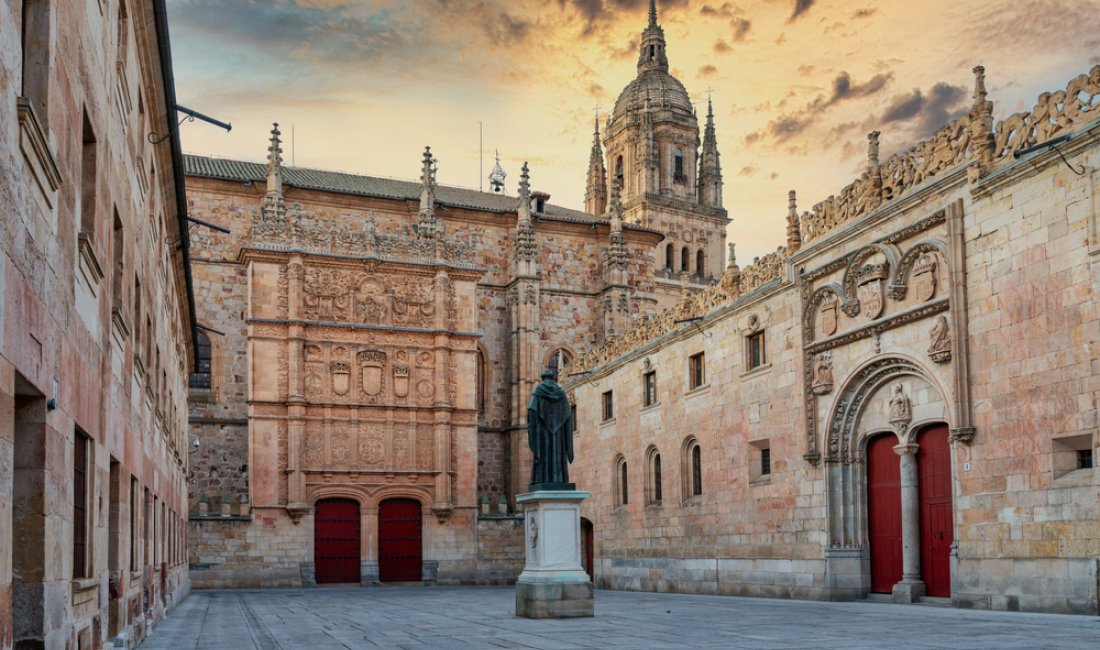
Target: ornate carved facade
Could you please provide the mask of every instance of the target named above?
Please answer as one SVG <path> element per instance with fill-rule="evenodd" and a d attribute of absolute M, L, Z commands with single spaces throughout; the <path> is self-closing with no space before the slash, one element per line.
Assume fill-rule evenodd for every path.
<path fill-rule="evenodd" d="M 583 514 L 594 526 L 597 583 L 604 587 L 849 600 L 881 591 L 904 603 L 935 595 L 967 607 L 1096 613 L 1095 552 L 1100 539 L 1100 510 L 1096 506 L 1096 355 L 1100 318 L 1094 297 L 1098 240 L 1098 67 L 1070 81 L 1065 91 L 1042 94 L 1035 110 L 994 124 L 979 65 L 972 111 L 912 148 L 879 164 L 879 132 L 869 134 L 868 169 L 851 185 L 799 218 L 792 191 L 787 217 L 787 246 L 741 270 L 733 255 L 719 283 L 581 356 L 570 384 L 579 418 L 577 483 L 594 493 Z M 686 456 L 655 475 L 650 458 L 678 451 Z M 654 502 L 651 484 L 664 481 L 666 499 Z M 700 581 L 698 567 L 718 569 Z"/>

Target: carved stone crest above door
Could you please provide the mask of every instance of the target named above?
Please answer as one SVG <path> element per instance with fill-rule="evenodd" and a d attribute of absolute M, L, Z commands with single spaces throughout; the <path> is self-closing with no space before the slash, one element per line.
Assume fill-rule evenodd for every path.
<path fill-rule="evenodd" d="M 835 297 L 823 303 L 820 310 L 822 332 L 824 336 L 831 336 L 836 333 L 838 326 L 838 301 Z"/>
<path fill-rule="evenodd" d="M 913 283 L 916 297 L 919 301 L 923 302 L 930 299 L 935 295 L 936 285 L 936 275 L 937 265 L 935 259 L 931 255 L 923 254 L 914 269 L 914 278 Z"/>
<path fill-rule="evenodd" d="M 856 272 L 857 291 L 861 313 L 869 320 L 873 320 L 881 316 L 884 306 L 884 281 L 889 271 L 885 264 L 870 264 L 859 268 Z"/>
<path fill-rule="evenodd" d="M 385 352 L 378 350 L 364 350 L 359 352 L 357 357 L 361 372 L 362 391 L 370 396 L 376 396 L 381 393 L 383 386 L 383 370 L 386 359 Z"/>
<path fill-rule="evenodd" d="M 333 388 L 334 393 L 341 396 L 347 394 L 350 387 L 350 365 L 345 361 L 335 361 L 331 364 Z"/>

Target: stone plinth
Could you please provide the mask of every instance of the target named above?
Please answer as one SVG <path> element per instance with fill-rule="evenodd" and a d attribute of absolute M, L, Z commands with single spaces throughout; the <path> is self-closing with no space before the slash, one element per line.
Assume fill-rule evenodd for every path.
<path fill-rule="evenodd" d="M 587 492 L 575 491 L 537 491 L 516 496 L 517 505 L 525 510 L 526 565 L 516 582 L 516 615 L 531 618 L 589 617 L 594 615 L 593 586 L 581 563 L 580 518 L 579 503 L 589 496 Z"/>

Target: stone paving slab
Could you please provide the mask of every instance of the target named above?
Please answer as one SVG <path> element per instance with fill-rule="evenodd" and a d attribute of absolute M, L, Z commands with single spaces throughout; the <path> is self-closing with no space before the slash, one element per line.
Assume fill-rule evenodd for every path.
<path fill-rule="evenodd" d="M 377 648 L 421 650 L 474 648 L 562 650 L 580 648 L 646 649 L 709 648 L 797 650 L 834 648 L 848 650 L 893 648 L 918 649 L 962 648 L 969 650 L 1100 649 L 1100 617 L 976 611 L 942 607 L 865 602 L 841 603 L 609 591 L 596 591 L 596 616 L 591 619 L 532 620 L 515 617 L 512 587 L 347 587 L 307 589 L 194 591 L 140 646 L 141 650 L 347 650 Z"/>

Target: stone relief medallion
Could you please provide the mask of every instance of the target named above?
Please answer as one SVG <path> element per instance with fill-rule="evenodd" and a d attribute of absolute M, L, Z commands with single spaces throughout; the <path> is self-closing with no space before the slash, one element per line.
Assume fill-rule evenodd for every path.
<path fill-rule="evenodd" d="M 432 398 L 434 391 L 432 383 L 427 380 L 420 380 L 417 384 L 416 388 L 418 397 L 420 402 L 428 401 Z"/>
<path fill-rule="evenodd" d="M 881 279 L 876 279 L 858 286 L 858 292 L 859 300 L 862 312 L 869 320 L 873 320 L 879 317 L 882 313 L 884 307 L 883 292 L 883 283 Z"/>
<path fill-rule="evenodd" d="M 395 396 L 402 398 L 407 397 L 409 389 L 409 368 L 406 364 L 396 363 L 393 371 L 394 391 Z"/>
<path fill-rule="evenodd" d="M 342 346 L 337 346 L 332 348 L 331 355 L 333 359 L 344 359 L 347 357 L 348 351 L 346 347 Z"/>
<path fill-rule="evenodd" d="M 385 352 L 378 350 L 363 350 L 358 353 L 357 360 L 360 366 L 361 382 L 361 390 L 369 396 L 376 396 L 381 393 L 383 386 L 383 370 L 386 359 Z"/>
<path fill-rule="evenodd" d="M 434 356 L 431 352 L 425 351 L 419 351 L 416 355 L 416 362 L 419 367 L 434 367 Z"/>
<path fill-rule="evenodd" d="M 305 361 L 310 362 L 322 361 L 322 352 L 320 347 L 316 345 L 305 345 Z"/>
<path fill-rule="evenodd" d="M 386 306 L 386 297 L 382 285 L 375 280 L 365 280 L 359 284 L 355 294 L 355 309 L 358 319 L 365 323 L 373 324 L 383 322 L 385 318 Z"/>
<path fill-rule="evenodd" d="M 837 330 L 838 324 L 837 311 L 838 313 L 838 300 L 832 299 L 822 305 L 820 312 L 821 314 L 821 323 L 822 333 L 826 336 L 831 336 L 835 334 Z"/>
<path fill-rule="evenodd" d="M 930 299 L 935 295 L 936 287 L 936 273 L 937 265 L 935 259 L 931 256 L 927 254 L 923 254 L 920 259 L 914 270 L 914 288 L 917 299 L 922 302 Z"/>
<path fill-rule="evenodd" d="M 350 386 L 350 365 L 346 362 L 338 361 L 332 363 L 331 366 L 333 377 L 333 391 L 338 395 L 346 395 Z"/>
<path fill-rule="evenodd" d="M 383 462 L 385 452 L 384 445 L 376 432 L 371 432 L 368 436 L 361 439 L 359 445 L 359 459 L 360 463 L 372 467 L 378 466 Z"/>
<path fill-rule="evenodd" d="M 311 372 L 305 377 L 305 389 L 307 396 L 314 397 L 320 397 L 323 391 L 323 380 L 317 373 Z"/>

